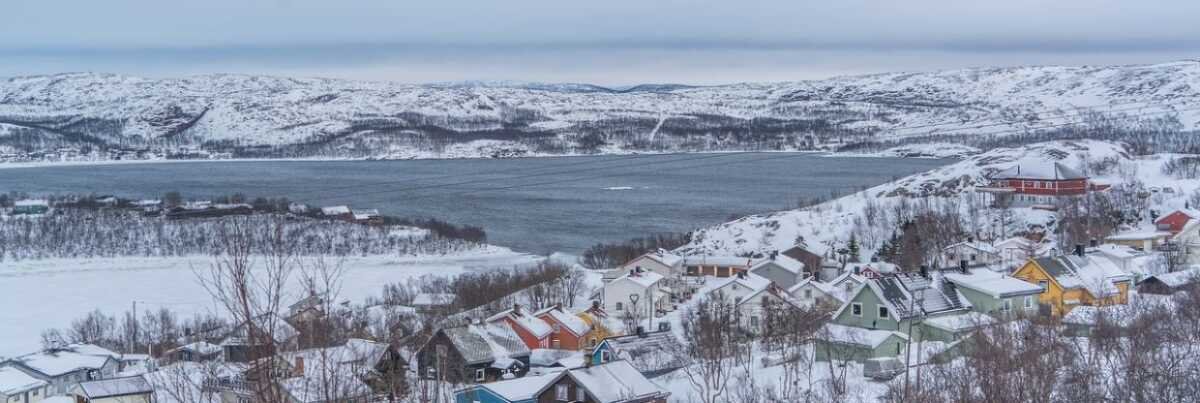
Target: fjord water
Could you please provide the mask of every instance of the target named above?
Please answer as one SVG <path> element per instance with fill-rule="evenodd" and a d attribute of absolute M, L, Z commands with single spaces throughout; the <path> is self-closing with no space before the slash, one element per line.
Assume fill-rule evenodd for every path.
<path fill-rule="evenodd" d="M 187 198 L 196 199 L 238 193 L 251 197 L 282 197 L 316 206 L 347 204 L 355 208 L 374 208 L 387 215 L 437 218 L 454 223 L 481 226 L 488 232 L 489 242 L 532 253 L 566 252 L 577 253 L 598 242 L 623 240 L 655 233 L 684 231 L 727 221 L 737 216 L 793 208 L 799 199 L 844 194 L 946 164 L 945 160 L 843 157 L 794 153 L 731 153 L 556 157 L 508 159 L 462 159 L 382 161 L 222 161 L 123 164 L 0 169 L 0 191 L 25 192 L 34 195 L 72 193 L 110 195 L 133 198 L 157 198 L 167 191 L 179 191 Z"/>

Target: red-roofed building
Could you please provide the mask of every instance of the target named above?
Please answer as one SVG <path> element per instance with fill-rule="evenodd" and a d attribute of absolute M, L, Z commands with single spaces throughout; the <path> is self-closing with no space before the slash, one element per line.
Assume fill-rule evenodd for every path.
<path fill-rule="evenodd" d="M 530 349 L 545 348 L 550 348 L 550 337 L 553 333 L 553 329 L 550 324 L 525 311 L 518 305 L 514 305 L 514 307 L 494 315 L 485 321 L 489 323 L 505 322 L 509 324 L 524 344 Z"/>
<path fill-rule="evenodd" d="M 537 312 L 533 315 L 552 326 L 553 331 L 550 337 L 550 349 L 578 350 L 586 346 L 588 338 L 591 333 L 591 325 L 579 317 L 565 311 L 560 304 Z"/>
<path fill-rule="evenodd" d="M 1194 219 L 1200 220 L 1200 211 L 1189 209 L 1177 210 L 1165 216 L 1159 218 L 1155 223 L 1159 230 L 1168 231 L 1174 236 L 1183 231 L 1188 222 Z"/>

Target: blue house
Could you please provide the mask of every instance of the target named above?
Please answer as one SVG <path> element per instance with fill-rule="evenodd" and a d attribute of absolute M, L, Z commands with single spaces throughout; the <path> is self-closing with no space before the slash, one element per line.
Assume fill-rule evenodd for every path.
<path fill-rule="evenodd" d="M 560 377 L 563 373 L 556 373 L 539 376 L 532 376 L 508 380 L 487 384 L 472 385 L 455 392 L 455 403 L 536 403 L 536 394 Z"/>
<path fill-rule="evenodd" d="M 624 359 L 638 369 L 640 373 L 648 378 L 654 378 L 678 370 L 686 365 L 686 360 L 678 355 L 671 353 L 680 342 L 671 331 L 659 331 L 606 338 L 593 349 L 589 360 L 593 366 Z"/>

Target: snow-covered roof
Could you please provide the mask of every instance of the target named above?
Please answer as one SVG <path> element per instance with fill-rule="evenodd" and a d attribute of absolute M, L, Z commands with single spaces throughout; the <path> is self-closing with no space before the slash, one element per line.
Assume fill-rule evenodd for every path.
<path fill-rule="evenodd" d="M 168 353 L 179 351 L 189 351 L 203 355 L 209 355 L 218 353 L 222 350 L 221 346 L 204 341 L 199 341 L 184 345 L 168 351 Z"/>
<path fill-rule="evenodd" d="M 276 315 L 268 313 L 260 316 L 253 321 L 256 325 L 258 329 L 264 329 L 271 328 L 271 335 L 276 343 L 281 344 L 299 335 L 299 331 L 285 320 Z M 252 342 L 249 339 L 248 327 L 249 320 L 239 325 L 220 342 L 222 346 L 248 345 Z"/>
<path fill-rule="evenodd" d="M 1148 240 L 1160 238 L 1167 238 L 1172 234 L 1167 231 L 1160 231 L 1156 229 L 1148 228 L 1126 231 L 1107 237 L 1106 240 L 1111 241 L 1129 241 Z"/>
<path fill-rule="evenodd" d="M 1116 294 L 1120 290 L 1112 283 L 1132 280 L 1131 276 L 1120 269 L 1111 261 L 1103 257 L 1090 254 L 1084 256 L 1068 255 L 1035 259 L 1036 263 L 1048 272 L 1060 284 L 1065 288 L 1085 288 L 1095 297 L 1099 298 Z"/>
<path fill-rule="evenodd" d="M 0 395 L 11 395 L 20 393 L 28 390 L 45 386 L 46 382 L 33 377 L 16 368 L 0 366 Z"/>
<path fill-rule="evenodd" d="M 537 393 L 561 377 L 564 373 L 557 373 L 538 376 L 529 376 L 467 387 L 457 393 L 475 388 L 485 389 L 511 402 L 530 401 L 534 398 Z"/>
<path fill-rule="evenodd" d="M 113 397 L 137 394 L 148 394 L 154 392 L 154 388 L 141 375 L 129 377 L 115 378 L 81 382 L 75 387 L 76 392 L 89 399 L 96 399 L 108 397 Z"/>
<path fill-rule="evenodd" d="M 752 258 L 733 256 L 720 256 L 699 255 L 695 256 L 688 256 L 684 258 L 684 266 L 719 266 L 746 267 L 750 266 L 752 262 Z"/>
<path fill-rule="evenodd" d="M 496 323 L 483 325 L 470 325 L 448 328 L 442 330 L 463 356 L 467 364 L 477 364 L 528 355 L 530 351 L 507 323 Z"/>
<path fill-rule="evenodd" d="M 642 272 L 626 273 L 612 281 L 628 280 L 644 288 L 649 287 L 663 280 L 666 277 L 654 272 L 644 271 Z"/>
<path fill-rule="evenodd" d="M 599 403 L 613 403 L 665 397 L 670 394 L 665 389 L 649 380 L 632 365 L 628 362 L 623 360 L 617 360 L 593 366 L 573 369 L 567 371 L 567 375 L 573 379 L 581 386 Z"/>
<path fill-rule="evenodd" d="M 69 346 L 64 349 L 49 350 L 13 358 L 10 360 L 50 377 L 55 377 L 82 369 L 97 370 L 103 367 L 108 361 L 113 359 L 113 352 L 97 347 L 93 350 L 90 345 L 79 344 Z"/>
<path fill-rule="evenodd" d="M 496 322 L 505 319 L 509 319 L 516 324 L 540 339 L 549 335 L 553 332 L 553 328 L 545 321 L 522 310 L 518 310 L 514 307 L 500 312 L 486 319 L 487 322 Z"/>
<path fill-rule="evenodd" d="M 679 345 L 681 342 L 672 331 L 661 331 L 639 334 L 633 334 L 606 338 L 602 343 L 609 347 L 617 359 L 630 361 L 633 365 L 644 373 L 661 372 L 681 368 L 686 365 L 688 357 L 673 353 L 674 347 Z"/>
<path fill-rule="evenodd" d="M 1147 253 L 1126 245 L 1108 244 L 1102 244 L 1093 248 L 1089 248 L 1089 252 L 1094 251 L 1104 255 L 1109 258 L 1122 259 L 1130 259 L 1147 255 Z"/>
<path fill-rule="evenodd" d="M 677 267 L 683 264 L 684 258 L 678 255 L 660 249 L 658 251 L 646 253 L 630 261 L 632 262 L 642 258 L 650 259 L 669 267 Z M 623 267 L 628 266 L 628 263 L 622 266 Z"/>
<path fill-rule="evenodd" d="M 751 273 L 743 273 L 743 274 L 732 276 L 721 280 L 726 282 L 715 287 L 708 293 L 716 292 L 731 287 L 741 287 L 747 289 L 751 293 L 757 293 L 769 287 L 772 283 L 770 279 Z"/>
<path fill-rule="evenodd" d="M 900 332 L 888 330 L 875 330 L 843 325 L 835 323 L 827 323 L 823 331 L 817 334 L 824 340 L 842 344 L 865 346 L 872 348 L 876 348 L 882 344 L 889 338 L 893 336 L 899 337 L 902 340 L 908 340 L 907 336 Z"/>
<path fill-rule="evenodd" d="M 451 293 L 420 293 L 413 297 L 412 305 L 417 306 L 438 306 L 449 305 L 456 299 L 456 295 Z"/>
<path fill-rule="evenodd" d="M 865 270 L 869 270 L 881 274 L 895 273 L 900 271 L 898 266 L 894 264 L 885 262 L 869 262 L 863 263 L 855 262 L 851 262 L 845 264 L 844 271 L 851 273 L 855 273 L 857 271 L 860 273 Z"/>
<path fill-rule="evenodd" d="M 968 311 L 949 315 L 936 316 L 924 319 L 923 322 L 936 328 L 955 333 L 973 329 L 982 326 L 990 325 L 996 323 L 995 319 L 985 314 L 974 311 Z"/>
<path fill-rule="evenodd" d="M 997 254 L 998 252 L 994 246 L 987 243 L 982 242 L 978 241 L 963 241 L 946 247 L 944 250 L 947 250 L 958 247 L 965 247 L 989 254 Z"/>
<path fill-rule="evenodd" d="M 340 215 L 351 214 L 351 210 L 349 206 L 340 205 L 338 206 L 334 206 L 322 207 L 321 211 L 323 215 Z"/>
<path fill-rule="evenodd" d="M 366 369 L 375 368 L 385 356 L 389 348 L 389 344 L 363 339 L 351 338 L 341 345 L 321 348 L 315 348 L 292 351 L 281 354 L 281 356 L 291 362 L 295 362 L 298 357 L 303 357 L 306 363 L 324 363 L 330 366 L 341 366 L 345 368 L 355 368 Z"/>
<path fill-rule="evenodd" d="M 1200 268 L 1194 268 L 1185 270 L 1167 273 L 1153 275 L 1152 278 L 1156 279 L 1171 288 L 1176 288 L 1196 283 L 1200 278 Z"/>
<path fill-rule="evenodd" d="M 361 401 L 373 393 L 371 388 L 363 382 L 357 374 L 341 370 L 336 366 L 332 366 L 325 370 L 319 371 L 306 371 L 306 375 L 283 379 L 279 383 L 284 392 L 291 396 L 293 402 L 304 403 L 323 403 L 331 401 Z"/>
<path fill-rule="evenodd" d="M 919 275 L 908 273 L 898 273 L 875 279 L 868 279 L 861 288 L 867 289 L 874 293 L 899 318 L 910 318 L 921 314 L 930 315 L 962 309 L 966 307 L 965 301 L 951 283 L 942 281 L 940 277 L 926 278 Z M 835 317 L 849 306 L 848 304 L 841 307 Z M 916 300 L 921 303 L 915 305 Z"/>
<path fill-rule="evenodd" d="M 42 199 L 27 199 L 25 200 L 19 200 L 14 202 L 14 206 L 21 207 L 25 207 L 40 206 L 49 207 L 49 201 Z"/>
<path fill-rule="evenodd" d="M 762 259 L 754 263 L 751 267 L 750 271 L 754 271 L 762 267 L 772 264 L 790 272 L 794 274 L 800 274 L 805 268 L 804 263 L 785 255 L 781 254 Z"/>
<path fill-rule="evenodd" d="M 563 310 L 560 306 L 555 306 L 541 310 L 533 315 L 540 318 L 549 318 L 568 329 L 572 333 L 578 336 L 586 334 L 590 329 L 590 325 L 581 318 Z"/>
<path fill-rule="evenodd" d="M 993 178 L 1000 179 L 1024 179 L 1047 180 L 1056 180 L 1087 179 L 1087 176 L 1072 168 L 1058 162 L 1054 162 L 1050 164 L 1017 164 L 993 174 Z"/>
<path fill-rule="evenodd" d="M 999 273 L 988 270 L 971 270 L 966 274 L 955 272 L 948 272 L 944 274 L 945 278 L 958 286 L 986 294 L 996 298 L 1004 298 L 1013 296 L 1037 294 L 1041 292 L 1041 288 L 1034 284 Z"/>
<path fill-rule="evenodd" d="M 788 293 L 793 295 L 806 287 L 812 287 L 826 294 L 835 297 L 839 297 L 835 293 L 837 292 L 834 286 L 816 280 L 812 277 L 808 277 L 794 285 L 787 290 Z"/>

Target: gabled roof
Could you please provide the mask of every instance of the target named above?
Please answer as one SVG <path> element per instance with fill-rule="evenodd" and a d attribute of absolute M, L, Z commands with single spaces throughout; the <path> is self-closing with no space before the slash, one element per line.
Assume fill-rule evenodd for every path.
<path fill-rule="evenodd" d="M 528 376 L 521 378 L 512 379 L 470 386 L 454 392 L 460 396 L 474 389 L 483 389 L 510 402 L 530 401 L 535 398 L 538 393 L 546 387 L 554 383 L 563 376 L 565 376 L 565 372 L 556 373 L 537 376 Z"/>
<path fill-rule="evenodd" d="M 1029 164 L 1024 166 L 1017 164 L 996 173 L 992 177 L 998 179 L 1023 179 L 1046 180 L 1060 180 L 1087 179 L 1087 176 L 1070 167 L 1058 162 L 1054 162 L 1051 164 Z"/>
<path fill-rule="evenodd" d="M 960 287 L 970 289 L 997 298 L 1005 298 L 1014 296 L 1038 294 L 1042 291 L 1039 286 L 1022 280 L 988 270 L 972 270 L 967 274 L 956 272 L 944 272 L 945 279 Z"/>
<path fill-rule="evenodd" d="M 558 323 L 577 336 L 582 336 L 588 333 L 591 328 L 589 324 L 581 318 L 565 311 L 559 306 L 552 306 L 552 307 L 544 309 L 535 313 L 534 316 L 541 318 L 549 318 Z"/>
<path fill-rule="evenodd" d="M 340 215 L 351 214 L 351 208 L 345 205 L 334 206 L 322 207 L 321 210 L 323 215 Z"/>
<path fill-rule="evenodd" d="M 1192 284 L 1196 284 L 1200 278 L 1200 268 L 1194 268 L 1185 270 L 1149 276 L 1152 278 L 1171 288 L 1177 288 Z"/>
<path fill-rule="evenodd" d="M 894 312 L 896 317 L 900 319 L 906 319 L 922 315 L 926 316 L 965 309 L 968 305 L 964 301 L 953 284 L 945 281 L 941 281 L 940 277 L 929 279 L 918 275 L 907 273 L 898 273 L 875 279 L 869 279 L 852 294 L 850 300 L 862 292 L 873 292 L 879 300 L 887 306 L 890 312 Z M 833 316 L 838 317 L 850 304 L 846 302 Z"/>
<path fill-rule="evenodd" d="M 725 283 L 715 287 L 709 292 L 710 294 L 729 287 L 739 287 L 747 289 L 751 293 L 757 293 L 769 287 L 772 283 L 770 279 L 751 273 L 744 273 L 746 274 L 732 276 L 725 279 Z"/>
<path fill-rule="evenodd" d="M 843 325 L 835 323 L 827 323 L 822 331 L 817 335 L 827 341 L 843 344 L 869 347 L 873 349 L 878 347 L 885 342 L 891 337 L 895 336 L 903 340 L 909 340 L 906 335 L 897 331 L 887 330 L 875 330 Z"/>
<path fill-rule="evenodd" d="M 299 331 L 285 320 L 277 315 L 268 313 L 255 318 L 253 322 L 261 329 L 271 328 L 271 335 L 276 343 L 281 344 L 290 340 L 299 335 Z M 241 345 L 248 345 L 251 341 L 249 340 L 248 325 L 251 321 L 247 321 L 240 324 L 224 337 L 221 343 L 222 346 Z"/>
<path fill-rule="evenodd" d="M 14 367 L 10 367 L 0 366 L 0 395 L 11 395 L 47 385 L 47 382 L 37 379 Z"/>
<path fill-rule="evenodd" d="M 641 401 L 641 399 L 664 398 L 670 395 L 668 391 L 648 379 L 627 361 L 617 360 L 593 366 L 573 369 L 567 371 L 565 375 L 571 378 L 599 403 L 612 403 L 632 401 Z"/>
<path fill-rule="evenodd" d="M 81 395 L 89 399 L 94 399 L 139 394 L 146 394 L 153 393 L 154 389 L 141 375 L 129 377 L 117 378 L 80 382 L 75 388 Z"/>
<path fill-rule="evenodd" d="M 665 266 L 672 267 L 678 267 L 682 265 L 684 261 L 683 257 L 674 254 L 663 250 L 658 250 L 658 251 L 646 253 L 630 261 L 631 262 L 643 258 L 647 258 L 655 261 Z M 629 264 L 627 263 L 621 267 L 625 267 Z"/>
<path fill-rule="evenodd" d="M 953 248 L 961 246 L 973 249 L 985 253 L 994 255 L 998 253 L 995 247 L 989 244 L 983 242 L 977 241 L 964 241 L 957 243 L 953 244 L 946 247 L 942 250 L 947 250 Z"/>
<path fill-rule="evenodd" d="M 103 367 L 111 360 L 115 361 L 112 352 L 95 346 L 84 344 L 77 344 L 61 349 L 48 350 L 12 358 L 8 361 L 23 366 L 47 377 L 56 377 L 79 370 L 97 370 Z"/>
<path fill-rule="evenodd" d="M 754 271 L 769 265 L 774 265 L 794 274 L 799 274 L 804 271 L 805 265 L 800 261 L 785 255 L 780 254 L 773 257 L 765 258 L 756 262 L 751 266 L 750 271 Z"/>
<path fill-rule="evenodd" d="M 627 360 L 644 373 L 661 372 L 682 368 L 688 362 L 686 357 L 671 352 L 682 342 L 670 331 L 662 331 L 640 334 L 635 334 L 605 338 L 597 348 L 598 349 L 607 346 L 617 359 Z"/>
<path fill-rule="evenodd" d="M 652 286 L 664 279 L 665 277 L 660 274 L 650 271 L 642 271 L 644 272 L 626 273 L 616 278 L 611 282 L 615 282 L 623 280 L 627 280 L 636 284 L 644 288 Z"/>
<path fill-rule="evenodd" d="M 953 333 L 957 333 L 993 324 L 997 322 L 994 318 L 985 314 L 973 311 L 967 311 L 965 312 L 948 315 L 942 315 L 924 319 L 923 323 L 933 327 Z"/>
<path fill-rule="evenodd" d="M 1118 268 L 1106 258 L 1085 254 L 1085 256 L 1068 255 L 1033 259 L 1042 268 L 1064 288 L 1082 288 L 1088 290 L 1093 296 L 1098 298 L 1113 295 L 1119 292 L 1113 282 L 1131 281 L 1132 277 Z"/>
<path fill-rule="evenodd" d="M 720 266 L 743 267 L 749 267 L 752 263 L 752 258 L 733 256 L 718 256 L 699 255 L 695 256 L 688 256 L 684 258 L 684 266 L 691 266 L 701 265 L 705 266 Z"/>
<path fill-rule="evenodd" d="M 507 323 L 499 323 L 483 325 L 468 325 L 441 329 L 463 357 L 467 364 L 477 364 L 529 355 L 530 351 Z"/>
<path fill-rule="evenodd" d="M 496 322 L 505 319 L 509 319 L 513 322 L 539 339 L 544 338 L 552 333 L 553 329 L 548 323 L 537 317 L 526 312 L 511 308 L 500 312 L 486 319 L 486 322 Z"/>

